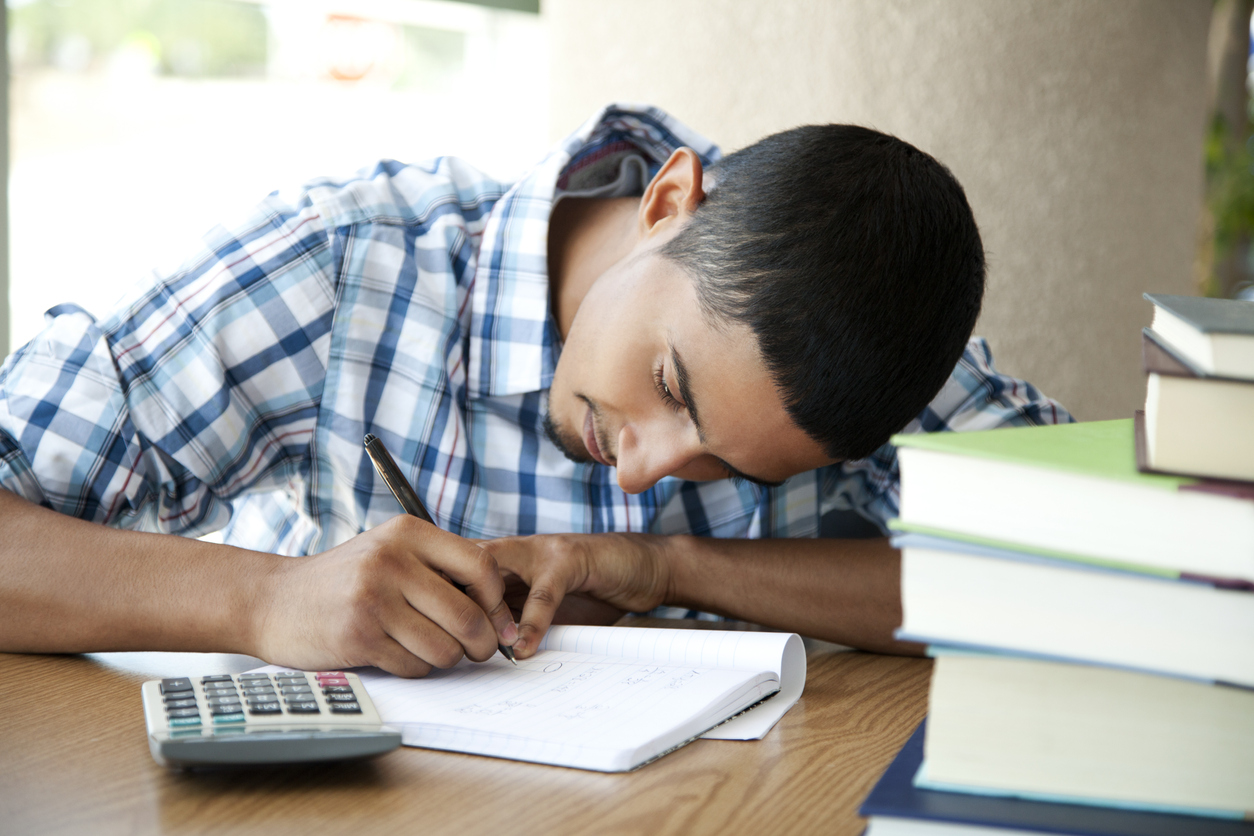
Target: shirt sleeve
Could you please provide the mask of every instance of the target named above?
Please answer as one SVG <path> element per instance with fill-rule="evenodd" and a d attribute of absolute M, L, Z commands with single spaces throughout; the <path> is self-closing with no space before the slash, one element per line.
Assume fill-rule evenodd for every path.
<path fill-rule="evenodd" d="M 1075 421 L 1067 410 L 1028 382 L 997 372 L 987 341 L 975 336 L 970 341 L 949 379 L 934 399 L 902 432 L 907 433 L 951 431 L 962 432 L 1008 427 L 1069 423 Z M 821 514 L 852 511 L 878 526 L 884 534 L 888 534 L 887 521 L 899 514 L 900 478 L 895 445 L 886 444 L 865 459 L 844 462 L 831 468 L 824 481 Z"/>
<path fill-rule="evenodd" d="M 217 228 L 204 237 L 202 250 L 170 274 L 157 273 L 131 291 L 108 318 L 100 322 L 71 304 L 49 310 L 45 330 L 8 359 L 0 371 L 0 486 L 59 512 L 114 526 L 195 535 L 221 528 L 231 517 L 231 499 L 249 491 L 275 488 L 306 471 L 325 373 L 334 301 L 335 245 L 307 197 L 287 202 L 273 195 L 233 229 Z"/>

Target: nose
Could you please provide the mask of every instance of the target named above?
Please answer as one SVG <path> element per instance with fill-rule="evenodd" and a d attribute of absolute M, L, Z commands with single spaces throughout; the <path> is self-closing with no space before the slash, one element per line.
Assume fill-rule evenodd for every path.
<path fill-rule="evenodd" d="M 695 431 L 685 432 L 679 429 L 653 426 L 643 427 L 627 423 L 619 432 L 616 466 L 618 483 L 621 489 L 628 494 L 637 494 L 655 485 L 661 478 L 675 473 L 702 453 Z"/>

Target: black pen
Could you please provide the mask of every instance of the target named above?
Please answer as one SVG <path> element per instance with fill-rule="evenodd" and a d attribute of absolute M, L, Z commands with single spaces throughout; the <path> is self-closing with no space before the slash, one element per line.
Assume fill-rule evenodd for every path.
<path fill-rule="evenodd" d="M 406 513 L 435 525 L 435 522 L 408 481 L 403 475 L 381 440 L 372 434 L 366 434 L 364 438 L 364 446 L 376 470 Z M 498 644 L 498 651 L 516 666 L 516 660 L 511 647 Z M 459 584 L 452 584 L 460 591 L 465 592 L 465 588 Z"/>

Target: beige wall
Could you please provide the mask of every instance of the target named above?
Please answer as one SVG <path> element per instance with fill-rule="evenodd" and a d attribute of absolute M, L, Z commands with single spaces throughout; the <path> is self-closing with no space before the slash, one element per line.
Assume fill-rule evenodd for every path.
<path fill-rule="evenodd" d="M 1209 0 L 1132 1 L 1128 0 L 926 0 L 543 0 L 553 51 L 552 127 L 555 138 L 570 130 L 608 100 L 646 101 L 659 105 L 731 151 L 775 130 L 809 122 L 855 122 L 900 135 L 947 163 L 967 189 L 989 253 L 990 283 L 978 332 L 990 340 L 1000 369 L 1028 378 L 1086 420 L 1127 416 L 1143 399 L 1138 330 L 1150 319 L 1142 291 L 1189 293 L 1196 218 L 1202 189 L 1201 150 L 1205 103 L 1205 59 Z"/>

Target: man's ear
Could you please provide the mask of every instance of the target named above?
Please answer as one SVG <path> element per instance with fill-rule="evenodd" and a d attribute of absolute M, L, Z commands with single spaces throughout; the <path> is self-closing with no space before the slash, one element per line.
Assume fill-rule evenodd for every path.
<path fill-rule="evenodd" d="M 703 167 L 698 155 L 689 147 L 681 147 L 673 153 L 648 185 L 641 199 L 639 214 L 639 232 L 641 239 L 675 227 L 687 220 L 705 198 L 703 186 Z"/>

